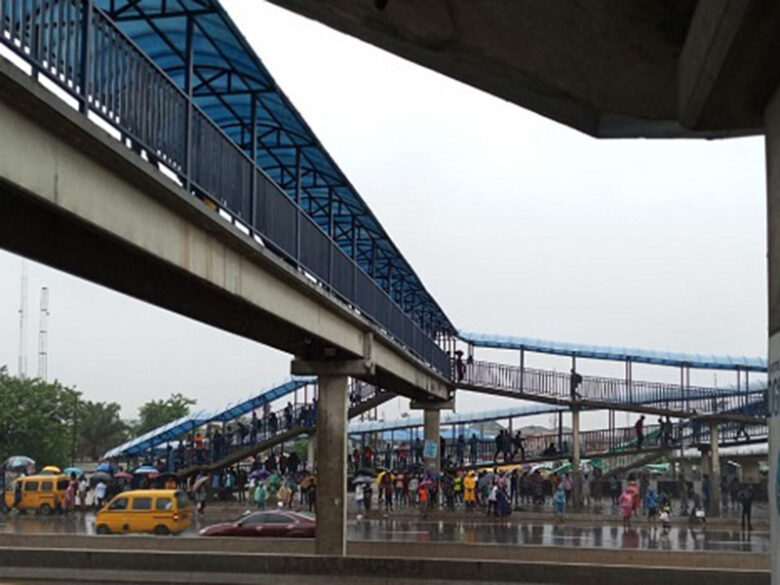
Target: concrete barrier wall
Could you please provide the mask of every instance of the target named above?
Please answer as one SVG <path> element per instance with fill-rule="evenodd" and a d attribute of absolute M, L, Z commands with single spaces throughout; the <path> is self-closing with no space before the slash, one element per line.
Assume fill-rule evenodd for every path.
<path fill-rule="evenodd" d="M 566 562 L 587 564 L 747 570 L 756 571 L 769 571 L 770 559 L 768 554 L 733 552 L 712 553 L 691 551 L 621 550 L 579 547 L 529 546 L 427 542 L 366 542 L 350 541 L 348 545 L 348 555 L 362 557 L 430 558 L 435 559 L 469 559 L 487 561 L 558 562 L 564 554 Z M 81 549 L 88 550 L 237 553 L 291 555 L 314 555 L 314 541 L 310 539 L 194 538 L 129 535 L 96 536 L 80 535 L 28 535 L 0 534 L 0 547 L 11 548 Z"/>
<path fill-rule="evenodd" d="M 376 557 L 330 557 L 294 554 L 262 554 L 203 552 L 169 552 L 66 549 L 0 548 L 0 578 L 15 579 L 46 579 L 55 581 L 78 573 L 80 582 L 112 580 L 116 582 L 174 582 L 183 577 L 192 582 L 243 583 L 248 576 L 256 582 L 270 582 L 333 583 L 336 578 L 341 583 L 411 583 L 419 581 L 471 583 L 539 583 L 585 585 L 659 585 L 733 585 L 737 583 L 756 585 L 770 585 L 769 571 L 585 564 L 577 563 L 522 562 Z"/>

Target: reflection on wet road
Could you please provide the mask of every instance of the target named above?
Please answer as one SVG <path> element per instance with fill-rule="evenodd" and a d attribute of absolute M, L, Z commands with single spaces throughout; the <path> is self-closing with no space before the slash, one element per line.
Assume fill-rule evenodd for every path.
<path fill-rule="evenodd" d="M 352 521 L 349 524 L 349 540 L 366 541 L 445 542 L 510 545 L 534 545 L 593 548 L 698 551 L 723 551 L 767 553 L 771 550 L 768 532 L 759 531 L 748 534 L 719 527 L 703 527 L 673 526 L 666 532 L 659 526 L 638 525 L 629 529 L 614 525 L 556 524 L 536 521 L 522 522 L 450 521 L 402 519 Z M 14 534 L 92 534 L 94 530 L 94 513 L 87 512 L 46 518 L 30 514 L 10 517 L 0 515 L 0 533 Z M 215 511 L 203 518 L 197 518 L 192 527 L 183 537 L 195 537 L 198 530 L 204 526 L 237 517 L 234 511 L 219 512 Z"/>
<path fill-rule="evenodd" d="M 767 553 L 770 548 L 769 535 L 765 533 L 742 534 L 738 531 L 716 528 L 710 528 L 673 526 L 666 532 L 659 526 L 640 525 L 627 529 L 614 525 L 585 526 L 581 525 L 557 525 L 553 523 L 478 523 L 456 522 L 427 522 L 396 520 L 351 523 L 349 535 L 351 540 L 378 541 L 457 542 L 466 543 L 516 545 L 534 545 L 615 549 L 677 550 L 686 551 L 733 551 Z"/>

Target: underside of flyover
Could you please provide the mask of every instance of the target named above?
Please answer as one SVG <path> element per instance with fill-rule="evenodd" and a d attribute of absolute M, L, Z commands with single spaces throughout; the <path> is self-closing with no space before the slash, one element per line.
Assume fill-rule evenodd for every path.
<path fill-rule="evenodd" d="M 558 0 L 541 2 L 534 0 L 464 2 L 456 0 L 379 0 L 360 2 L 349 0 L 270 0 L 276 4 L 564 124 L 596 137 L 720 137 L 761 133 L 763 110 L 780 76 L 774 60 L 780 49 L 780 35 L 774 34 L 780 22 L 780 4 L 759 0 L 713 1 L 679 0 Z"/>
<path fill-rule="evenodd" d="M 383 334 L 306 278 L 302 273 L 250 240 L 193 197 L 189 197 L 155 168 L 71 109 L 8 62 L 0 59 L 0 99 L 5 104 L 3 125 L 21 133 L 28 127 L 33 134 L 7 142 L 0 184 L 0 247 L 183 315 L 301 357 L 337 360 L 364 358 L 366 333 L 373 332 L 374 375 L 365 374 L 368 382 L 415 399 L 448 398 L 447 382 L 401 349 L 386 343 Z M 295 313 L 284 309 L 292 294 L 311 301 L 312 315 L 296 324 Z M 249 280 L 249 273 L 259 269 L 274 275 L 266 291 L 250 289 L 261 280 Z M 174 220 L 157 236 L 149 225 L 155 209 L 157 224 L 169 212 Z M 47 162 L 18 163 L 37 150 Z M 347 326 L 340 341 L 322 332 L 338 330 L 340 323 Z M 403 363 L 413 364 L 406 379 L 397 375 Z M 119 227 L 116 231 L 93 220 L 101 213 L 108 223 Z M 140 199 L 123 201 L 120 193 L 138 193 Z M 90 175 L 90 165 L 100 170 L 98 179 Z M 389 367 L 380 364 L 388 358 L 394 363 Z M 198 257 L 201 243 L 207 252 Z M 84 162 L 94 156 L 95 163 Z"/>

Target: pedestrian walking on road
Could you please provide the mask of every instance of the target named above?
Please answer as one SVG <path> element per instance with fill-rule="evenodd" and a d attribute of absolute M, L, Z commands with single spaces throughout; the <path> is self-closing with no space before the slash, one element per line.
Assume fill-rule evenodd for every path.
<path fill-rule="evenodd" d="M 564 517 L 567 497 L 563 487 L 560 483 L 554 495 L 554 506 L 556 518 L 556 522 L 561 523 L 565 521 Z"/>
<path fill-rule="evenodd" d="M 464 501 L 466 506 L 466 510 L 469 514 L 473 511 L 476 506 L 476 499 L 477 479 L 474 471 L 469 471 L 463 482 L 464 486 Z"/>
<path fill-rule="evenodd" d="M 634 510 L 634 492 L 628 488 L 622 492 L 620 499 L 620 509 L 624 527 L 629 527 L 631 516 Z"/>
<path fill-rule="evenodd" d="M 644 503 L 647 514 L 648 521 L 652 523 L 656 521 L 658 514 L 658 504 L 654 490 L 650 485 L 646 491 L 644 499 Z"/>
<path fill-rule="evenodd" d="M 752 486 L 748 484 L 744 484 L 738 493 L 738 497 L 741 507 L 741 526 L 742 530 L 745 530 L 747 524 L 747 530 L 752 532 L 752 523 L 751 519 L 752 505 L 754 494 Z"/>
<path fill-rule="evenodd" d="M 264 482 L 258 481 L 254 491 L 253 497 L 256 506 L 258 510 L 264 510 L 265 508 L 268 497 L 268 491 L 266 487 Z"/>

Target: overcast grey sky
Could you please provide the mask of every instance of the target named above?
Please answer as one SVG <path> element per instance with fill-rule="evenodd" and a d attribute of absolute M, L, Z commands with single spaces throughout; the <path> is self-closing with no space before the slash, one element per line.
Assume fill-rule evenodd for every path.
<path fill-rule="evenodd" d="M 763 140 L 756 138 L 721 141 L 598 141 L 264 2 L 222 1 L 278 82 L 359 191 L 454 323 L 462 329 L 564 340 L 695 352 L 764 355 L 766 351 L 766 266 Z M 147 400 L 180 391 L 198 399 L 199 407 L 214 408 L 288 376 L 289 356 L 29 262 L 28 373 L 36 373 L 39 288 L 45 285 L 51 289 L 49 376 L 80 388 L 89 399 L 120 401 L 128 418 Z M 19 258 L 0 251 L 0 361 L 15 373 L 18 349 Z M 506 405 L 506 400 L 462 395 L 458 410 Z M 388 418 L 396 417 L 401 406 L 394 404 L 383 409 Z M 588 364 L 580 367 L 586 372 L 614 368 Z"/>

